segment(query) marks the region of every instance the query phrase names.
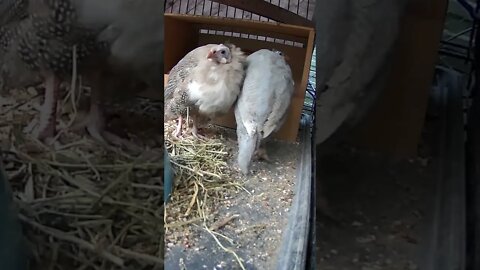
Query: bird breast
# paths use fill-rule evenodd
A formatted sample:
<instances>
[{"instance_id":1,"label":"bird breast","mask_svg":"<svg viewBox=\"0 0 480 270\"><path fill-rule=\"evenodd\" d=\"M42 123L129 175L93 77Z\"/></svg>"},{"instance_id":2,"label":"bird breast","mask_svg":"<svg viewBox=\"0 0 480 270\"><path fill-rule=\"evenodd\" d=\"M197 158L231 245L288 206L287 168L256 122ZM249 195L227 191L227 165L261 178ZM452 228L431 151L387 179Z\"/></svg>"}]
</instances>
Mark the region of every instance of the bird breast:
<instances>
[{"instance_id":1,"label":"bird breast","mask_svg":"<svg viewBox=\"0 0 480 270\"><path fill-rule=\"evenodd\" d=\"M222 71L223 65L209 67L206 72L200 72L198 76L194 76L189 82L187 86L188 95L191 102L197 106L200 114L210 115L226 113L233 105L239 94L241 89L241 83L243 79L243 72L223 70Z\"/></svg>"},{"instance_id":2,"label":"bird breast","mask_svg":"<svg viewBox=\"0 0 480 270\"><path fill-rule=\"evenodd\" d=\"M220 81L214 84L208 84L196 81L191 81L188 85L188 92L190 100L197 106L200 113L207 114L223 113L227 111L233 104L237 96L239 91L231 91L225 81Z\"/></svg>"}]
</instances>

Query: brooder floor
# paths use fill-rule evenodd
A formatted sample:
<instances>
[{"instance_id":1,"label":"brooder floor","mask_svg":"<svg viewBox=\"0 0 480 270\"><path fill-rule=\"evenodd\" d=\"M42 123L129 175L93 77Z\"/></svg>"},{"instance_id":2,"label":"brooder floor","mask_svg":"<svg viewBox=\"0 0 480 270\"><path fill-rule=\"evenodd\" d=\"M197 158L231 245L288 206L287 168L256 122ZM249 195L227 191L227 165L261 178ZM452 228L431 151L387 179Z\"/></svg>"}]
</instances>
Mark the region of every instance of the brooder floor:
<instances>
[{"instance_id":1,"label":"brooder floor","mask_svg":"<svg viewBox=\"0 0 480 270\"><path fill-rule=\"evenodd\" d=\"M211 168L222 177L194 177L195 173L190 173L174 164L174 168L184 173L172 195L172 199L165 208L166 228L166 269L243 269L273 269L277 253L288 218L288 214L294 194L296 166L300 148L298 143L291 144L273 141L266 146L271 162L255 161L252 166L253 172L250 176L242 176L235 166L237 148L236 135L234 130L211 126L208 131L216 137L205 141L191 141L191 149L206 152L199 144L221 144L214 152L224 153L216 162L224 164L216 168L212 157L208 159ZM166 138L170 154L175 149L180 147L169 137L175 123L169 123L166 127ZM194 162L188 162L172 154L172 161L181 165L189 164L195 168Z\"/></svg>"}]
</instances>

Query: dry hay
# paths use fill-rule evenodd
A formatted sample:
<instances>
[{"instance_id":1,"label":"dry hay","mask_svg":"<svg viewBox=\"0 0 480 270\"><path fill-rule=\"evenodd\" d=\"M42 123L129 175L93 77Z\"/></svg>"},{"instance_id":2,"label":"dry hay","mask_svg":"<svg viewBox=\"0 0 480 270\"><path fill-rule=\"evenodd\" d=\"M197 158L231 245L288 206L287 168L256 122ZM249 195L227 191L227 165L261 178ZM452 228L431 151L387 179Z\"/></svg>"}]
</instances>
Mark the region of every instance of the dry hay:
<instances>
[{"instance_id":1,"label":"dry hay","mask_svg":"<svg viewBox=\"0 0 480 270\"><path fill-rule=\"evenodd\" d=\"M32 269L163 269L163 190L161 178L163 171L163 147L161 134L143 134L148 137L157 139L147 145L138 145L145 151L140 155L118 149L107 149L89 139L64 130L59 135L52 147L47 147L28 135L33 129L35 121L40 103L36 89L30 88L26 91L13 90L5 97L0 98L0 147L5 151L1 154L14 192L14 198L20 212L19 216L23 224L25 234L32 252ZM61 107L63 117L58 125L61 130L70 126L77 113L76 108L79 98L70 91Z\"/></svg>"},{"instance_id":2,"label":"dry hay","mask_svg":"<svg viewBox=\"0 0 480 270\"><path fill-rule=\"evenodd\" d=\"M221 222L213 222L219 217L215 217L215 210L220 201L231 196L240 189L248 192L238 180L231 178L234 169L227 163L231 156L225 145L226 138L219 136L210 136L205 139L196 139L186 134L180 139L173 138L172 133L175 128L175 122L165 123L165 144L169 153L175 176L174 187L170 200L165 208L165 238L182 238L191 225L204 229L214 238L216 242L224 251L232 254L244 270L243 262L234 251L223 246L218 238L225 240L233 244L232 240L216 231L228 220L235 218L235 216L219 219Z\"/></svg>"}]
</instances>

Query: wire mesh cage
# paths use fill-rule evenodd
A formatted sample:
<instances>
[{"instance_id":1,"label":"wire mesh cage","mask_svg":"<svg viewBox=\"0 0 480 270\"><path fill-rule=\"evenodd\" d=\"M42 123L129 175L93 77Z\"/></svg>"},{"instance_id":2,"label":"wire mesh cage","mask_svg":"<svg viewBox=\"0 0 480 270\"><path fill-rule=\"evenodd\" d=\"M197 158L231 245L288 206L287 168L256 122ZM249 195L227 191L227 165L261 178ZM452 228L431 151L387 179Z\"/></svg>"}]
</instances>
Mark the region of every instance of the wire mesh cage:
<instances>
[{"instance_id":1,"label":"wire mesh cage","mask_svg":"<svg viewBox=\"0 0 480 270\"><path fill-rule=\"evenodd\" d=\"M196 15L213 16L264 21L275 21L263 16L231 6L208 0L167 0L165 3L165 12L172 13ZM264 1L274 5L310 20L312 20L314 11L315 0L266 0Z\"/></svg>"}]
</instances>

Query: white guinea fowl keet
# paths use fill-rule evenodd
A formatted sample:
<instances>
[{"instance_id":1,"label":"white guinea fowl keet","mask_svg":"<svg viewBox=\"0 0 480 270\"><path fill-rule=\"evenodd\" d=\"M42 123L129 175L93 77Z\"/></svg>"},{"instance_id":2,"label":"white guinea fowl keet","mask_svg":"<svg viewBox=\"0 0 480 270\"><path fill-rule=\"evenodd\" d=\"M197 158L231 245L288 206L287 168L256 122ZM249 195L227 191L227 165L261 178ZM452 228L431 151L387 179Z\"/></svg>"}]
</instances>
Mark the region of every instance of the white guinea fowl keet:
<instances>
[{"instance_id":1,"label":"white guinea fowl keet","mask_svg":"<svg viewBox=\"0 0 480 270\"><path fill-rule=\"evenodd\" d=\"M259 149L261 143L273 133L279 130L286 118L288 109L294 90L294 82L292 76L291 69L281 52L263 49L253 53L247 57L247 68L246 75L242 90L235 107L235 115L237 126L237 133L239 149L238 156L238 164L241 170L244 174L248 173L251 161L255 151L258 155L262 151L265 159L269 159L268 158L264 149Z\"/></svg>"}]
</instances>

